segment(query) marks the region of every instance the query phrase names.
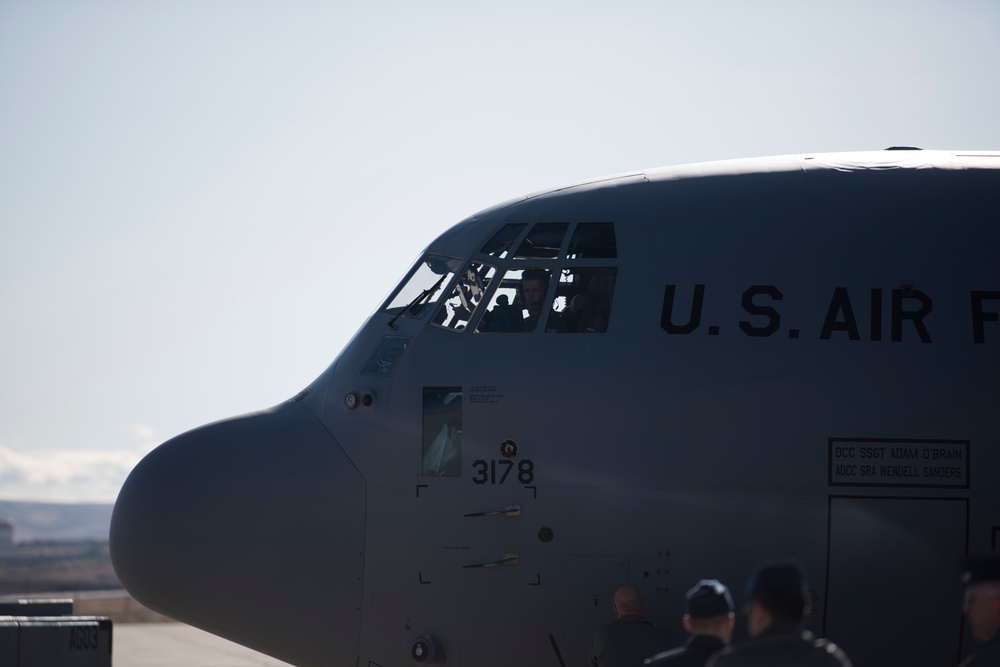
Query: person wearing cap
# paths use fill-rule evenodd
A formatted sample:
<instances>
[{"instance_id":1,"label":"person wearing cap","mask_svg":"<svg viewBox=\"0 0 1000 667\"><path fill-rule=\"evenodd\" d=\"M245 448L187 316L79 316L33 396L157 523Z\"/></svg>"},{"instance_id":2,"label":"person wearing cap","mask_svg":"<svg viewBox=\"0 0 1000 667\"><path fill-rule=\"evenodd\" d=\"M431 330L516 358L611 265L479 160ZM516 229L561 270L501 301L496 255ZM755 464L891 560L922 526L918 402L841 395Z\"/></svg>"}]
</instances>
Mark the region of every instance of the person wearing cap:
<instances>
[{"instance_id":1,"label":"person wearing cap","mask_svg":"<svg viewBox=\"0 0 1000 667\"><path fill-rule=\"evenodd\" d=\"M683 626L690 636L685 644L681 647L658 654L645 660L644 665L651 667L703 667L712 654L728 645L731 639L735 621L733 600L728 590L720 581L712 579L700 581L686 593Z\"/></svg>"},{"instance_id":2,"label":"person wearing cap","mask_svg":"<svg viewBox=\"0 0 1000 667\"><path fill-rule=\"evenodd\" d=\"M590 667L641 667L645 658L670 648L675 645L669 631L648 621L642 616L644 607L639 591L633 586L623 586L615 591L613 598L613 609L616 617L615 621L601 627L595 632L589 655Z\"/></svg>"},{"instance_id":3,"label":"person wearing cap","mask_svg":"<svg viewBox=\"0 0 1000 667\"><path fill-rule=\"evenodd\" d=\"M982 667L1000 665L1000 555L968 558L963 565L962 577L965 588L963 611L968 620L973 637L985 645L979 651L969 656L961 663L960 667Z\"/></svg>"},{"instance_id":4,"label":"person wearing cap","mask_svg":"<svg viewBox=\"0 0 1000 667\"><path fill-rule=\"evenodd\" d=\"M723 649L709 658L708 667L766 666L777 667L796 665L810 665L818 667L851 667L852 663L845 653L832 642L816 637L802 627L809 612L810 596L804 568L796 561L765 562L752 574L747 587L747 603L745 609L750 640Z\"/></svg>"}]
</instances>

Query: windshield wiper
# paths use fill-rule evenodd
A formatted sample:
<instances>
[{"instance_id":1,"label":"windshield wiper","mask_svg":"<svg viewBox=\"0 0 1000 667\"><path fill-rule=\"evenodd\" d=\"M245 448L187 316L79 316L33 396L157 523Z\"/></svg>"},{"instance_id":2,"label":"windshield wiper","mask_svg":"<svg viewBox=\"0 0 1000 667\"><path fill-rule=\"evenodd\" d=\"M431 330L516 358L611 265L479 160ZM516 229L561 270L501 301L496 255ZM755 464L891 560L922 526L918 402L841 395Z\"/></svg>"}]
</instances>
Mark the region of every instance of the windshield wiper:
<instances>
[{"instance_id":1,"label":"windshield wiper","mask_svg":"<svg viewBox=\"0 0 1000 667\"><path fill-rule=\"evenodd\" d=\"M425 289L390 320L388 324L389 328L395 328L394 324L399 317L405 312L409 311L412 316L416 316L422 308L426 299L437 291L448 274L444 273L430 288Z\"/></svg>"}]
</instances>

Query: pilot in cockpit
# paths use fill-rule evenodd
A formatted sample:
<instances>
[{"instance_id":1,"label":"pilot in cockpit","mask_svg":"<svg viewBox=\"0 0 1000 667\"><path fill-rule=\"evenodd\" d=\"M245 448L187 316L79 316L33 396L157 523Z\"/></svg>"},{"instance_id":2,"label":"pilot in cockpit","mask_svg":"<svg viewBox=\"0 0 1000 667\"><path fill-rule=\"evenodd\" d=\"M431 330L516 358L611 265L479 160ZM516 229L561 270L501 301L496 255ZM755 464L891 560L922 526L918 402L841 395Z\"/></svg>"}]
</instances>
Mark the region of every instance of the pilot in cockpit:
<instances>
[{"instance_id":1,"label":"pilot in cockpit","mask_svg":"<svg viewBox=\"0 0 1000 667\"><path fill-rule=\"evenodd\" d=\"M522 305L528 314L523 321L523 331L534 331L538 324L549 283L549 272L542 270L535 270L529 269L524 272L519 289Z\"/></svg>"},{"instance_id":2,"label":"pilot in cockpit","mask_svg":"<svg viewBox=\"0 0 1000 667\"><path fill-rule=\"evenodd\" d=\"M514 295L513 304L509 301L507 295L499 293L495 295L493 308L489 311L480 326L479 331L504 332L531 332L536 330L544 310L544 306L550 280L550 272L545 269L524 269ZM554 312L549 314L548 327L558 326L558 315Z\"/></svg>"}]
</instances>

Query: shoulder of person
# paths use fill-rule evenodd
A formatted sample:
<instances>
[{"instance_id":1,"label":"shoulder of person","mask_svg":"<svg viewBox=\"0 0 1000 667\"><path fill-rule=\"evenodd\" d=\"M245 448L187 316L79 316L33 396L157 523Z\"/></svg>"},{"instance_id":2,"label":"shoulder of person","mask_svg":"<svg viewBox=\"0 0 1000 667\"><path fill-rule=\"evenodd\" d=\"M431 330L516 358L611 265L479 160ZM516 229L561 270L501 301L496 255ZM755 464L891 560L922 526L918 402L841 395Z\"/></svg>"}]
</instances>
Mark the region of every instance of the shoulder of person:
<instances>
[{"instance_id":1,"label":"shoulder of person","mask_svg":"<svg viewBox=\"0 0 1000 667\"><path fill-rule=\"evenodd\" d=\"M725 665L731 663L731 656L735 647L734 645L730 645L717 651L711 656L709 657L705 667L714 667L716 664L721 665Z\"/></svg>"},{"instance_id":2,"label":"shoulder of person","mask_svg":"<svg viewBox=\"0 0 1000 667\"><path fill-rule=\"evenodd\" d=\"M660 667L669 663L673 657L684 652L684 647L680 647L665 651L664 651L644 660L643 665L646 667Z\"/></svg>"},{"instance_id":3,"label":"shoulder of person","mask_svg":"<svg viewBox=\"0 0 1000 667\"><path fill-rule=\"evenodd\" d=\"M1000 664L1000 640L996 640L984 646L977 651L965 658L959 665L959 667L991 667Z\"/></svg>"},{"instance_id":4,"label":"shoulder of person","mask_svg":"<svg viewBox=\"0 0 1000 667\"><path fill-rule=\"evenodd\" d=\"M607 641L617 630L617 626L614 622L595 628L593 635L593 644L596 645Z\"/></svg>"},{"instance_id":5,"label":"shoulder of person","mask_svg":"<svg viewBox=\"0 0 1000 667\"><path fill-rule=\"evenodd\" d=\"M847 667L852 667L852 663L844 651L837 646L834 642L824 638L816 637L810 632L803 632L803 639L811 643L814 648L824 651L830 657L824 663L832 666Z\"/></svg>"}]
</instances>

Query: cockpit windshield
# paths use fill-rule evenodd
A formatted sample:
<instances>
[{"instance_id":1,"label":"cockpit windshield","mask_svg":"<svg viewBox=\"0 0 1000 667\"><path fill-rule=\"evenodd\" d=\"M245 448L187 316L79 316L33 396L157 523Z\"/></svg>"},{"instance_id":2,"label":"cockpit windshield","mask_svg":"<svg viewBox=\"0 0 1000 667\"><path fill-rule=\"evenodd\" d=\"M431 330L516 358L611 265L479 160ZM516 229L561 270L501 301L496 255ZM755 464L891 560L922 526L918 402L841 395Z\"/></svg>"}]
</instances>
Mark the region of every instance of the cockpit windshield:
<instances>
[{"instance_id":1,"label":"cockpit windshield","mask_svg":"<svg viewBox=\"0 0 1000 667\"><path fill-rule=\"evenodd\" d=\"M461 264L461 260L436 254L426 254L386 305L385 310L395 314L392 322L405 313L407 317L418 318L432 310L431 306L439 301L442 294Z\"/></svg>"},{"instance_id":2,"label":"cockpit windshield","mask_svg":"<svg viewBox=\"0 0 1000 667\"><path fill-rule=\"evenodd\" d=\"M450 295L439 308L432 321L436 325L459 331L463 330L473 318L486 291L489 287L496 271L494 266L480 262L473 261L468 264L456 283Z\"/></svg>"},{"instance_id":3,"label":"cockpit windshield","mask_svg":"<svg viewBox=\"0 0 1000 667\"><path fill-rule=\"evenodd\" d=\"M384 307L392 316L388 326L393 329L400 318L429 320L435 327L458 332L471 328L477 333L605 333L608 328L617 274L618 251L614 224L610 222L540 222L533 224L519 222L504 224L478 252L487 258L466 260L433 253L423 256Z\"/></svg>"}]
</instances>

